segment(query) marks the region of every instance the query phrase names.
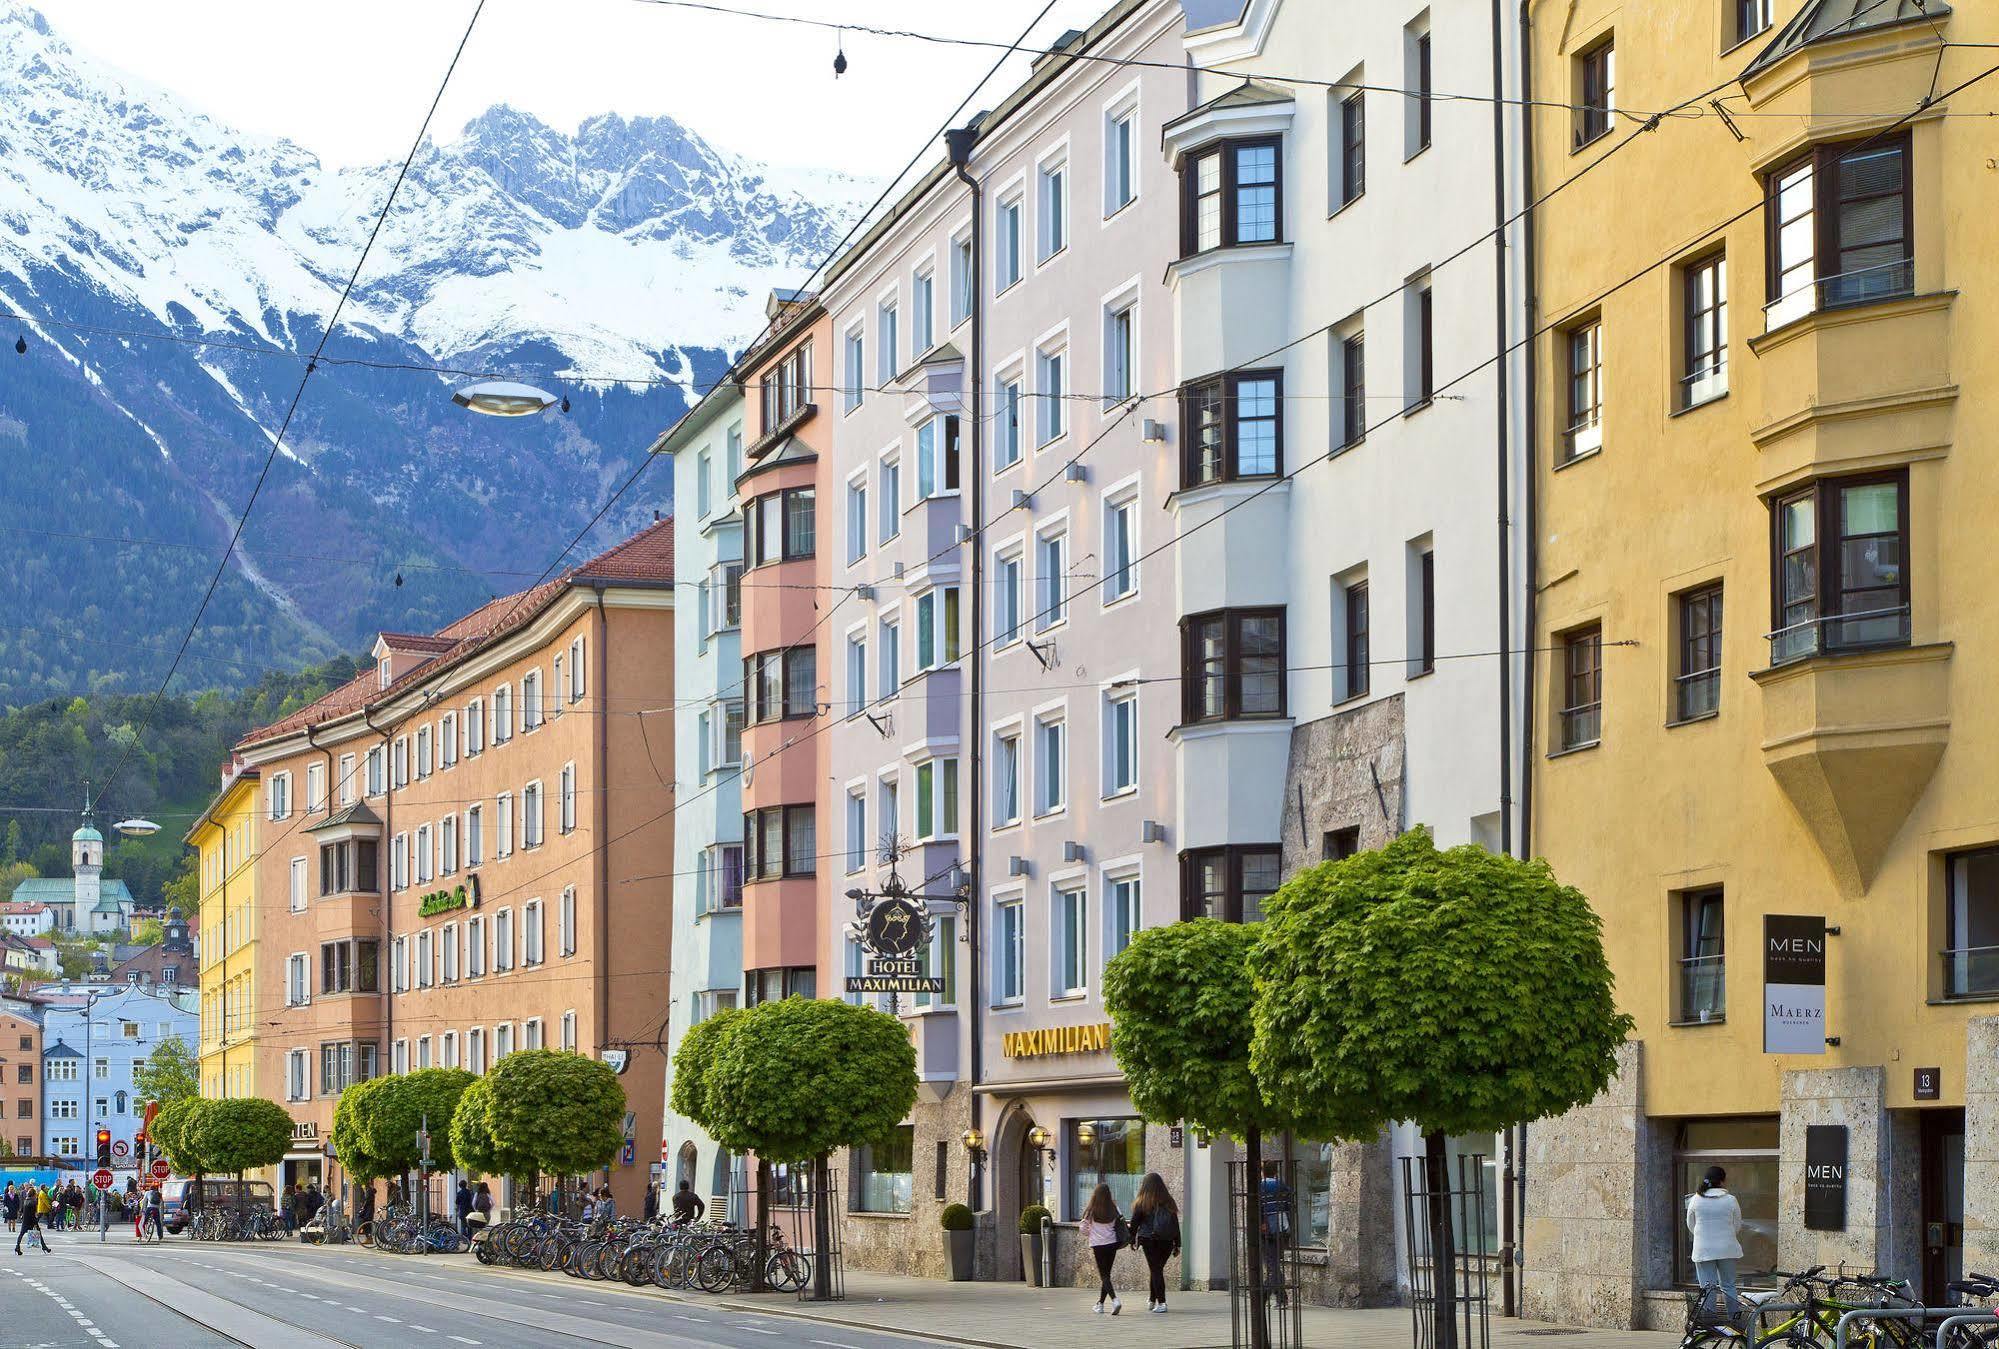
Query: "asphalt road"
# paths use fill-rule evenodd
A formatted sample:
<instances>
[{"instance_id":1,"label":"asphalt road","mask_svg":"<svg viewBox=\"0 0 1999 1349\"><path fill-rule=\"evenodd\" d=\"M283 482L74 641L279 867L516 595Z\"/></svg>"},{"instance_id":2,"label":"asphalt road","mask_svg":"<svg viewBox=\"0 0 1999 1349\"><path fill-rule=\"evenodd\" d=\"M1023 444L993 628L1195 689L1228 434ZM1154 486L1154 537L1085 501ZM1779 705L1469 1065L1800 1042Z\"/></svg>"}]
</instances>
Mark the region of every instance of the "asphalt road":
<instances>
[{"instance_id":1,"label":"asphalt road","mask_svg":"<svg viewBox=\"0 0 1999 1349\"><path fill-rule=\"evenodd\" d=\"M99 1243L94 1232L51 1234L52 1255L0 1247L0 1349L208 1349L212 1346L348 1345L358 1349L475 1346L497 1349L592 1343L644 1349L715 1346L724 1349L902 1349L935 1342L792 1318L730 1310L697 1295L686 1300L556 1275L489 1269L465 1257L394 1257L346 1248L319 1251L287 1243L225 1244L172 1239L166 1244ZM787 1296L772 1305L796 1306Z\"/></svg>"}]
</instances>

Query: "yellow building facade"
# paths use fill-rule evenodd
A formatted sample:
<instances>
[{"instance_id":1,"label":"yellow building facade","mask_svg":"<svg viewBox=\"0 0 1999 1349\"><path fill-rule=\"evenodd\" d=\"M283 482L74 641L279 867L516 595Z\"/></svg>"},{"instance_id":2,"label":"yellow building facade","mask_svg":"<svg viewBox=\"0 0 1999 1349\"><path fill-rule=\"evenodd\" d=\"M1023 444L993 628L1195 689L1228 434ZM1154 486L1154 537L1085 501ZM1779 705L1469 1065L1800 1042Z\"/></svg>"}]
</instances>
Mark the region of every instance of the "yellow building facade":
<instances>
[{"instance_id":1,"label":"yellow building facade","mask_svg":"<svg viewBox=\"0 0 1999 1349\"><path fill-rule=\"evenodd\" d=\"M263 1096L256 1069L258 1029L256 977L259 923L256 862L259 822L263 804L256 768L235 770L184 838L199 856L200 896L198 922L201 1020L199 1058L202 1096L209 1098Z\"/></svg>"},{"instance_id":2,"label":"yellow building facade","mask_svg":"<svg viewBox=\"0 0 1999 1349\"><path fill-rule=\"evenodd\" d=\"M1987 541L1999 504L1999 468L1985 451L1999 357L1984 310L1999 279L1999 75L1972 84L1999 53L1949 44L1999 42L1994 7L1907 0L1529 0L1521 12L1533 96L1580 106L1536 111L1531 156L1534 417L1532 847L1595 903L1634 1035L1617 1085L1591 1108L1529 1130L1524 1290L1529 1314L1605 1324L1681 1324L1673 1288L1692 1279L1681 1206L1706 1167L1721 1164L1746 1213L1744 1275L1838 1261L1906 1276L1936 1299L1956 1271L1999 1263L1999 811L1994 805L1999 743L1999 634Z\"/></svg>"}]
</instances>

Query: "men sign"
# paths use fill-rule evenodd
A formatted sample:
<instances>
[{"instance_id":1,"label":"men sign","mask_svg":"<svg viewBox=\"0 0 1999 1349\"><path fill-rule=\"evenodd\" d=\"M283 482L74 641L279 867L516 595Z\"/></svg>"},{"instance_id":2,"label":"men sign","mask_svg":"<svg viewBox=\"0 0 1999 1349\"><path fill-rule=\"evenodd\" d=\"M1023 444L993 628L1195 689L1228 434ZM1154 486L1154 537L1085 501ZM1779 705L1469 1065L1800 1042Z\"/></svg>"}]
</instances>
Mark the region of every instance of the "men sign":
<instances>
[{"instance_id":1,"label":"men sign","mask_svg":"<svg viewBox=\"0 0 1999 1349\"><path fill-rule=\"evenodd\" d=\"M1825 1054L1826 925L1822 916L1770 915L1764 918L1764 1052L1778 1054Z\"/></svg>"}]
</instances>

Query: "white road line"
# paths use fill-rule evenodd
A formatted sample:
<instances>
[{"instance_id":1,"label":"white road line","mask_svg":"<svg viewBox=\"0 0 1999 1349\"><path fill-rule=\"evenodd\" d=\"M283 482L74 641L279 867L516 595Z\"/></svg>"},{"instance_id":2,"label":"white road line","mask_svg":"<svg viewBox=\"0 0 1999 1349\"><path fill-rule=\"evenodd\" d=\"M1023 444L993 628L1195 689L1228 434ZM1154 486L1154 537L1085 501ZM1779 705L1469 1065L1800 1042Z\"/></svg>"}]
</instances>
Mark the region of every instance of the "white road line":
<instances>
[{"instance_id":1,"label":"white road line","mask_svg":"<svg viewBox=\"0 0 1999 1349\"><path fill-rule=\"evenodd\" d=\"M376 1314L375 1319L393 1324L401 1324L400 1319L381 1314Z\"/></svg>"},{"instance_id":2,"label":"white road line","mask_svg":"<svg viewBox=\"0 0 1999 1349\"><path fill-rule=\"evenodd\" d=\"M747 1332L776 1336L781 1333L777 1330L759 1327L745 1323L738 1323L736 1328Z\"/></svg>"},{"instance_id":3,"label":"white road line","mask_svg":"<svg viewBox=\"0 0 1999 1349\"><path fill-rule=\"evenodd\" d=\"M477 1340L453 1334L448 1337L453 1340L462 1343L470 1345L479 1345L481 1342Z\"/></svg>"},{"instance_id":4,"label":"white road line","mask_svg":"<svg viewBox=\"0 0 1999 1349\"><path fill-rule=\"evenodd\" d=\"M420 1333L433 1334L439 1333L432 1328L421 1325L412 1324L409 1328Z\"/></svg>"},{"instance_id":5,"label":"white road line","mask_svg":"<svg viewBox=\"0 0 1999 1349\"><path fill-rule=\"evenodd\" d=\"M810 1343L826 1347L826 1349L860 1349L860 1347L844 1343L819 1339L812 1339Z\"/></svg>"}]
</instances>

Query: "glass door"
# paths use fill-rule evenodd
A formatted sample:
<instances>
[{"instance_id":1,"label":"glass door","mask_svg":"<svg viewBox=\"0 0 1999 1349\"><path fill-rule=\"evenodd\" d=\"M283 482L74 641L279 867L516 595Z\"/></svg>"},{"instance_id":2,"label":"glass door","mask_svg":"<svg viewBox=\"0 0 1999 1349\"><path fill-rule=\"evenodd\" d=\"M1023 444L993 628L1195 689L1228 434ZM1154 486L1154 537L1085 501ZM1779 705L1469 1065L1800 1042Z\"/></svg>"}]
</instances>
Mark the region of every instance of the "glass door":
<instances>
[{"instance_id":1,"label":"glass door","mask_svg":"<svg viewBox=\"0 0 1999 1349\"><path fill-rule=\"evenodd\" d=\"M1946 1285L1963 1277L1963 1202L1965 1113L1961 1110L1933 1110L1922 1113L1922 1177L1923 1295L1927 1305L1946 1305Z\"/></svg>"}]
</instances>

